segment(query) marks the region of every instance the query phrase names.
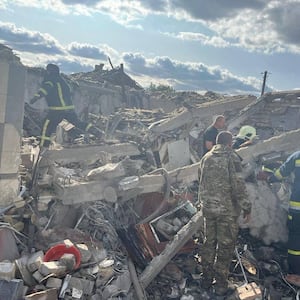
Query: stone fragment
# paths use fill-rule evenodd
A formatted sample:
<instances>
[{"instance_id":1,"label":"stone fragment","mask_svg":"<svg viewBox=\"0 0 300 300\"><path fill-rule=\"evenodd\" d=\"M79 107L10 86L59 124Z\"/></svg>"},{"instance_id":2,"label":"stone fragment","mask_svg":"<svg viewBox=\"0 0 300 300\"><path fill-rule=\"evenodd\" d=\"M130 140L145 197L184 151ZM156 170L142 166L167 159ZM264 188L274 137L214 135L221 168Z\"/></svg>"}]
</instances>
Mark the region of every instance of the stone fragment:
<instances>
[{"instance_id":1,"label":"stone fragment","mask_svg":"<svg viewBox=\"0 0 300 300\"><path fill-rule=\"evenodd\" d=\"M27 263L27 267L29 271L33 273L34 272L39 269L39 268L43 261L44 255L43 251L38 251L30 256Z\"/></svg>"},{"instance_id":2,"label":"stone fragment","mask_svg":"<svg viewBox=\"0 0 300 300\"><path fill-rule=\"evenodd\" d=\"M51 261L49 262L44 262L40 265L39 270L39 271L42 275L46 276L50 274L54 274L56 276L64 275L66 271L67 268L59 262L57 261Z\"/></svg>"}]
</instances>

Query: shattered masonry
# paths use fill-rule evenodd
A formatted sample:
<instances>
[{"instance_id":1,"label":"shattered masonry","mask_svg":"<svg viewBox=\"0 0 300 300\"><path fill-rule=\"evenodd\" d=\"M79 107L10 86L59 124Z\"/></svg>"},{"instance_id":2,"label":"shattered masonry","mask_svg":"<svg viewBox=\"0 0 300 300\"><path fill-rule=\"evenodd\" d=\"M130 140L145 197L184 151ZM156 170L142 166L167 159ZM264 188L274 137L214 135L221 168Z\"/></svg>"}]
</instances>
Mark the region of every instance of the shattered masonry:
<instances>
[{"instance_id":1,"label":"shattered masonry","mask_svg":"<svg viewBox=\"0 0 300 300\"><path fill-rule=\"evenodd\" d=\"M290 182L270 185L255 178L263 165L281 162L299 147L300 129L300 90L269 93L259 98L251 95L225 96L210 92L203 95L193 92L148 92L126 74L123 65L107 71L103 65L96 66L94 71L65 76L71 86L77 114L83 119L91 122L106 133L104 141L77 131L67 122L62 122L58 127L52 147L44 152L39 149L37 140L45 114L46 104L42 102L32 106L28 104L43 76L44 69L25 67L9 48L0 44L0 191L0 299L92 299L209 299L199 285L201 274L202 214L197 209L197 169L201 154L201 136L214 115L224 114L229 128L235 134L242 125L255 126L259 138L254 145L237 150L244 163L244 175L253 208L250 224L241 230L237 247L241 264L234 256L230 279L238 288L234 299L253 299L264 292L271 299L294 299L298 285L288 286L282 276L286 272L284 244L287 237L286 219ZM250 286L245 287L242 269L251 280Z\"/></svg>"}]
</instances>

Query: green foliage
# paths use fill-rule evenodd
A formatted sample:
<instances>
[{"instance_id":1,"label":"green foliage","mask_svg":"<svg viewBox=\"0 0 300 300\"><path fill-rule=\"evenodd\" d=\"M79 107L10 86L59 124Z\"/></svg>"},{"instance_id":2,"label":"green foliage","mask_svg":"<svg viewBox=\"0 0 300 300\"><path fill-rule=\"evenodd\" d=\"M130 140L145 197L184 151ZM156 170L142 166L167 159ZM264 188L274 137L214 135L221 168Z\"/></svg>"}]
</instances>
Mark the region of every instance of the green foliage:
<instances>
[{"instance_id":1,"label":"green foliage","mask_svg":"<svg viewBox=\"0 0 300 300\"><path fill-rule=\"evenodd\" d=\"M153 92L159 92L174 93L175 91L175 90L172 86L161 84L155 85L157 84L150 83L149 87L147 89L148 91Z\"/></svg>"}]
</instances>

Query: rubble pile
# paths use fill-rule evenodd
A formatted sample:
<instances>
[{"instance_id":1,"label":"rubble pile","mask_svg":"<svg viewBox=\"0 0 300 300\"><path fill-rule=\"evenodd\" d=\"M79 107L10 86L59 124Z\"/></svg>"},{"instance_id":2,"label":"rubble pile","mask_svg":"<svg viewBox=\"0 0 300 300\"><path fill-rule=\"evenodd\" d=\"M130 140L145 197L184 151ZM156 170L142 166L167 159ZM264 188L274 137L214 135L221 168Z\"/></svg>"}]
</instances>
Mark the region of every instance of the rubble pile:
<instances>
[{"instance_id":1,"label":"rubble pile","mask_svg":"<svg viewBox=\"0 0 300 300\"><path fill-rule=\"evenodd\" d=\"M203 241L203 224L202 211L198 209L198 172L202 134L214 115L225 114L229 130L236 133L243 124L257 127L259 138L253 145L237 150L243 161L243 172L253 209L251 221L246 228L242 226L230 269L230 280L237 290L227 299L297 299L299 295L298 279L287 275L285 243L287 235L286 220L290 181L272 184L259 180L263 166L271 167L285 160L295 149L300 137L299 120L299 91L266 94L259 98L250 95L242 96L221 95L209 92L203 95L192 92L150 92L144 90L124 72L123 66L107 71L100 64L91 72L74 74L68 77L72 86L76 109L81 118L92 123L105 133L102 139L79 131L66 121L60 123L50 149L40 149L37 140L45 113L45 106L25 106L21 154L17 166L20 185L19 192L10 204L0 205L0 299L11 300L96 299L176 299L187 300L216 298L202 288L201 248ZM36 89L36 84L41 78L42 70L27 68L25 100L29 99ZM5 46L0 52L15 57ZM3 54L3 60L15 61ZM0 176L7 176L0 167Z\"/></svg>"}]
</instances>

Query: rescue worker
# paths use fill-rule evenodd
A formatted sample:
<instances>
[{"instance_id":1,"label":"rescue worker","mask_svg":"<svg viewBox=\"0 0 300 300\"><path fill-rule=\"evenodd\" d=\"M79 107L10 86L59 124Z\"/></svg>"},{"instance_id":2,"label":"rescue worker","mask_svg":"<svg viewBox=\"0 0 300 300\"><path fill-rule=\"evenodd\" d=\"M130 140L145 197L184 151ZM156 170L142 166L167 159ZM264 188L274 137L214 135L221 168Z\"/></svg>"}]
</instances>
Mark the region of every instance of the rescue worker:
<instances>
[{"instance_id":1,"label":"rescue worker","mask_svg":"<svg viewBox=\"0 0 300 300\"><path fill-rule=\"evenodd\" d=\"M225 126L225 117L222 115L217 115L219 116L215 117L214 121L205 131L203 135L203 153L201 154L205 155L207 152L211 150L214 145L216 144L216 138L218 134L219 130L223 129Z\"/></svg>"},{"instance_id":2,"label":"rescue worker","mask_svg":"<svg viewBox=\"0 0 300 300\"><path fill-rule=\"evenodd\" d=\"M214 287L216 295L221 296L225 296L228 291L228 283L227 279L238 233L238 218L243 209L245 223L249 221L251 209L251 204L248 200L244 181L241 176L242 169L240 157L236 154L232 148L232 133L223 131L218 134L216 141L216 145L200 160L199 175L199 200L205 221L204 228L204 235L205 237L201 255L203 270L203 279L201 285L203 289L211 289L214 277L216 281Z\"/></svg>"},{"instance_id":3,"label":"rescue worker","mask_svg":"<svg viewBox=\"0 0 300 300\"><path fill-rule=\"evenodd\" d=\"M49 109L42 128L40 146L45 147L49 147L51 140L51 134L55 133L57 125L64 119L65 119L81 130L88 132L98 137L102 137L103 133L101 130L88 123L81 121L76 115L71 97L71 93L70 88L64 79L60 75L58 66L54 64L48 64L46 68L46 74L42 83L42 86L30 101L30 104L34 104L38 100L43 97L45 97Z\"/></svg>"},{"instance_id":4,"label":"rescue worker","mask_svg":"<svg viewBox=\"0 0 300 300\"><path fill-rule=\"evenodd\" d=\"M288 240L287 247L288 245L288 256L289 272L300 275L300 151L297 151L290 155L287 159L268 179L268 182L272 183L273 182L279 181L293 173L294 175L294 179L290 198L288 216L288 227L289 231Z\"/></svg>"},{"instance_id":5,"label":"rescue worker","mask_svg":"<svg viewBox=\"0 0 300 300\"><path fill-rule=\"evenodd\" d=\"M256 133L256 129L254 127L247 125L245 125L240 128L239 132L234 141L232 147L233 149L237 149L251 145L256 137L257 137Z\"/></svg>"}]
</instances>

